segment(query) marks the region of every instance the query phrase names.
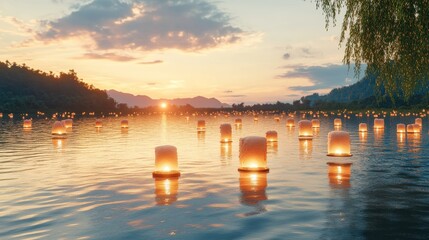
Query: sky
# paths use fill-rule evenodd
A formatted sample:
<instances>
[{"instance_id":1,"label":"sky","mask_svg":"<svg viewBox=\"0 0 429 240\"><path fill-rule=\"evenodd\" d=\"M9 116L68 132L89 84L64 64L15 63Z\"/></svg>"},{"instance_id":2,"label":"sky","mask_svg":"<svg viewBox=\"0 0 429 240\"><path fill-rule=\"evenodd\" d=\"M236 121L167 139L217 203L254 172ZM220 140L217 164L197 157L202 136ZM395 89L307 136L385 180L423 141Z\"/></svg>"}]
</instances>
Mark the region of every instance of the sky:
<instances>
[{"instance_id":1,"label":"sky","mask_svg":"<svg viewBox=\"0 0 429 240\"><path fill-rule=\"evenodd\" d=\"M0 5L0 61L23 63L33 68L58 73L74 69L80 78L100 89L112 89L137 95L146 95L153 98L178 98L199 96L214 97L226 103L260 103L280 101L288 102L313 93L326 93L333 88L353 84L356 80L353 70L342 64L344 50L339 44L340 26L325 28L325 16L312 0L120 0L1 0Z\"/></svg>"}]
</instances>

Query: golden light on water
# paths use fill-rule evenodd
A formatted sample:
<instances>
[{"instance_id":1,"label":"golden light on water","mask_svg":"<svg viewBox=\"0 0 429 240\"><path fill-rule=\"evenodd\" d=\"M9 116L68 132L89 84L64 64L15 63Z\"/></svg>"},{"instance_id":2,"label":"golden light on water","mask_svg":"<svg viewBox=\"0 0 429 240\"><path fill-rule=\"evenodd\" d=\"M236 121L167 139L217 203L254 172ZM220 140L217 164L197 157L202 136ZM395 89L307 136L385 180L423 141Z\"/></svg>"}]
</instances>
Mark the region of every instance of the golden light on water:
<instances>
[{"instance_id":1,"label":"golden light on water","mask_svg":"<svg viewBox=\"0 0 429 240\"><path fill-rule=\"evenodd\" d=\"M155 201L157 205L168 205L172 204L177 201L177 198L179 186L179 178L177 177L170 177L166 178L162 177L154 177L155 185Z\"/></svg>"},{"instance_id":2,"label":"golden light on water","mask_svg":"<svg viewBox=\"0 0 429 240\"><path fill-rule=\"evenodd\" d=\"M241 203L247 205L251 206L259 204L260 202L268 199L266 194L267 182L267 172L240 172L239 180L241 195L240 199Z\"/></svg>"},{"instance_id":3,"label":"golden light on water","mask_svg":"<svg viewBox=\"0 0 429 240\"><path fill-rule=\"evenodd\" d=\"M350 187L351 169L351 167L352 163L348 162L343 163L335 162L329 162L327 163L328 167L328 174L329 182L332 187L338 187L342 188L343 187L347 188Z\"/></svg>"}]
</instances>

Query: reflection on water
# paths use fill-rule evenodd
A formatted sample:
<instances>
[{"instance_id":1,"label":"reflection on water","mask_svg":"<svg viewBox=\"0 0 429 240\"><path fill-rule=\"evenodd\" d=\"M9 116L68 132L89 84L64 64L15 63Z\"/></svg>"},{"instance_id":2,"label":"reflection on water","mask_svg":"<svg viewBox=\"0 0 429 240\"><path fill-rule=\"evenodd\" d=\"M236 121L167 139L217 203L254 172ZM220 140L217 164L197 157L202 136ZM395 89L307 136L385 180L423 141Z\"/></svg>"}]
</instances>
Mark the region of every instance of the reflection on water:
<instances>
[{"instance_id":1,"label":"reflection on water","mask_svg":"<svg viewBox=\"0 0 429 240\"><path fill-rule=\"evenodd\" d=\"M179 178L177 177L163 178L165 177L156 177L154 178L155 184L155 200L157 205L169 205L177 201L178 190L179 186Z\"/></svg>"},{"instance_id":2,"label":"reflection on water","mask_svg":"<svg viewBox=\"0 0 429 240\"><path fill-rule=\"evenodd\" d=\"M383 142L384 134L384 129L376 128L378 129L374 129L374 135L375 143L380 144L384 143Z\"/></svg>"},{"instance_id":3,"label":"reflection on water","mask_svg":"<svg viewBox=\"0 0 429 240\"><path fill-rule=\"evenodd\" d=\"M187 122L185 115L159 114L128 117L130 128L126 131L119 130L122 118L103 118L103 127L97 130L94 126L95 118L73 119L73 129L67 129L67 139L51 139L52 120L34 119L31 131L23 130L22 121L2 120L0 130L0 239L189 239L282 239L286 236L291 239L427 239L429 193L427 189L429 178L429 138L425 123L421 134L396 135L396 124L400 122L411 123L415 118L387 118L383 136L378 136L372 129L363 136L358 133L358 125L363 119L351 118L342 128L350 133L352 158L327 158L327 134L334 129L333 118L322 118L320 131L313 140L299 141L295 128L286 127L284 118L277 124L271 115L261 115L254 125L253 114L242 116L243 128L232 135L232 143L219 144L219 126L223 123L234 124L235 115L222 113L216 117L208 115L192 115ZM268 143L267 163L270 168L269 179L266 173L239 173L239 139L248 136L263 136L269 130L277 131L279 143ZM163 145L177 146L181 178L153 179L154 161L154 147ZM352 177L327 174L327 161L353 162ZM206 132L195 135L197 121L203 117L206 122ZM365 121L373 122L371 117Z\"/></svg>"},{"instance_id":4,"label":"reflection on water","mask_svg":"<svg viewBox=\"0 0 429 240\"><path fill-rule=\"evenodd\" d=\"M359 141L365 143L367 140L368 133L366 132L360 132L358 133L359 135Z\"/></svg>"}]
</instances>

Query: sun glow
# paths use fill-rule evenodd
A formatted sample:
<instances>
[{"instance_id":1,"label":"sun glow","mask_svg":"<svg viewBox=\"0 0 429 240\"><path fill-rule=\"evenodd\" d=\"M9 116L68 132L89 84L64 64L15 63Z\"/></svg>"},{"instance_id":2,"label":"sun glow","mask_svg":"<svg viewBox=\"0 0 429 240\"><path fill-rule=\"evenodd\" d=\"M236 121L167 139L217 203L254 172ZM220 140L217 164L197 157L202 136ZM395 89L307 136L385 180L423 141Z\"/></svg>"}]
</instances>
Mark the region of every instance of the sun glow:
<instances>
[{"instance_id":1,"label":"sun glow","mask_svg":"<svg viewBox=\"0 0 429 240\"><path fill-rule=\"evenodd\" d=\"M167 104L166 102L162 102L160 105L160 106L162 109L166 109L168 105Z\"/></svg>"}]
</instances>

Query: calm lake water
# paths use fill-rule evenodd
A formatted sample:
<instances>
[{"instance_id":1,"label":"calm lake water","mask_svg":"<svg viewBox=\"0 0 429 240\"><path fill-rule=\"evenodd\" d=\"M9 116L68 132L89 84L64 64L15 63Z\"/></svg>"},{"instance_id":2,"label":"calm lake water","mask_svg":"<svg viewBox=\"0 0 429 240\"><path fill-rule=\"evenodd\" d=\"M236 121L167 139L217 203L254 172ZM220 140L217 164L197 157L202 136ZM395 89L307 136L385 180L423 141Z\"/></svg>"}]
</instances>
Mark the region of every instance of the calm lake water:
<instances>
[{"instance_id":1,"label":"calm lake water","mask_svg":"<svg viewBox=\"0 0 429 240\"><path fill-rule=\"evenodd\" d=\"M206 240L247 239L429 239L429 169L428 118L423 119L423 130L421 136L396 136L396 123L413 123L415 118L385 118L385 132L373 133L373 118L355 118L344 120L342 130L349 131L352 139L352 158L327 158L327 133L333 130L333 118L322 118L320 130L311 142L298 141L298 129L286 129L284 118L279 122L274 121L273 116L261 117L255 123L252 116L239 116L244 120L241 130L234 127L234 117L190 117L188 122L184 116L157 114L129 118L129 130L120 130L120 118L103 118L103 129L98 131L94 128L95 118L77 119L66 140L52 140L50 132L53 120L34 120L32 130L23 130L22 122L3 119L0 130L0 239L201 239ZM238 172L238 138L253 135L264 136L267 130L276 130L279 135L278 145L268 145L268 158L269 174L259 174L254 187ZM151 177L154 166L154 147L167 144L175 145L178 150L181 178L157 181ZM329 180L326 162L333 160L353 162L350 182L337 182ZM231 145L219 143L219 127L220 123L231 123L233 127L233 141ZM206 119L207 129L204 134L197 134L196 123L198 119ZM357 131L360 122L368 122L369 132L364 138Z\"/></svg>"}]
</instances>

